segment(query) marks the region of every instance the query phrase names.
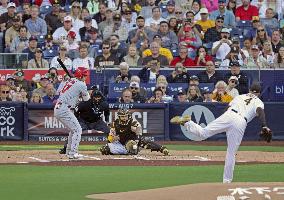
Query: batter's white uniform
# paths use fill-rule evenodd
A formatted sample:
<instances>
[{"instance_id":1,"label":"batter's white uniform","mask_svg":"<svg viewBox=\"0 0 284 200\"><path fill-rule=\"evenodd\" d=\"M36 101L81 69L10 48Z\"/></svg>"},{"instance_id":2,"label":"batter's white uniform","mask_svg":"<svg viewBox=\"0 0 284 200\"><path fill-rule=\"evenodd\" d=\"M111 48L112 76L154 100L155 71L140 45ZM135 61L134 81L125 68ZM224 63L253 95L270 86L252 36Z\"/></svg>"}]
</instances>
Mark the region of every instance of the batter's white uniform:
<instances>
[{"instance_id":1,"label":"batter's white uniform","mask_svg":"<svg viewBox=\"0 0 284 200\"><path fill-rule=\"evenodd\" d=\"M82 81L79 80L75 78L73 78L65 82L64 86L60 91L60 96L58 99L54 109L54 116L59 120L70 130L68 138L68 142L67 146L66 153L71 156L77 153L78 153L78 147L81 139L82 129L79 123L72 110L77 105L79 101L79 97L82 96L83 101L86 101L90 99L89 93L88 93L86 84Z\"/></svg>"},{"instance_id":2,"label":"batter's white uniform","mask_svg":"<svg viewBox=\"0 0 284 200\"><path fill-rule=\"evenodd\" d=\"M264 104L256 95L249 93L248 94L240 95L234 98L232 102L229 103L230 108L221 116L210 123L204 128L197 124L192 121L185 123L185 127L186 127L190 134L194 134L194 138L196 138L196 141L204 140L214 135L222 132L226 132L227 140L227 150L223 178L223 183L230 183L233 179L233 174L235 163L235 155L240 145L247 125L256 115L256 111L258 107L264 109Z\"/></svg>"}]
</instances>

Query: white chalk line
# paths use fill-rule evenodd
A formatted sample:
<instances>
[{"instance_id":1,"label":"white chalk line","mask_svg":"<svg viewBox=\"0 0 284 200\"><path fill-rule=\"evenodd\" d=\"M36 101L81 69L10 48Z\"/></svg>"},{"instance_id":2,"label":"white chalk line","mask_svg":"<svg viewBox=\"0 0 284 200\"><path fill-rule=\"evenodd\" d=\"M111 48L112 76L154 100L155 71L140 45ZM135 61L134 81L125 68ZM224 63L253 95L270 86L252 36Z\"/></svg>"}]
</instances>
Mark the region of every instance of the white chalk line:
<instances>
[{"instance_id":1,"label":"white chalk line","mask_svg":"<svg viewBox=\"0 0 284 200\"><path fill-rule=\"evenodd\" d=\"M135 155L134 157L135 159L144 160L153 160L142 156Z\"/></svg>"},{"instance_id":2,"label":"white chalk line","mask_svg":"<svg viewBox=\"0 0 284 200\"><path fill-rule=\"evenodd\" d=\"M92 156L84 155L83 154L83 158L90 158L96 160L102 160L102 158Z\"/></svg>"},{"instance_id":3,"label":"white chalk line","mask_svg":"<svg viewBox=\"0 0 284 200\"><path fill-rule=\"evenodd\" d=\"M27 157L34 160L35 160L39 162L46 163L51 162L48 160L46 160L34 157Z\"/></svg>"},{"instance_id":4,"label":"white chalk line","mask_svg":"<svg viewBox=\"0 0 284 200\"><path fill-rule=\"evenodd\" d=\"M210 161L211 159L204 157L198 156L194 156L194 157L199 159L203 161Z\"/></svg>"}]
</instances>

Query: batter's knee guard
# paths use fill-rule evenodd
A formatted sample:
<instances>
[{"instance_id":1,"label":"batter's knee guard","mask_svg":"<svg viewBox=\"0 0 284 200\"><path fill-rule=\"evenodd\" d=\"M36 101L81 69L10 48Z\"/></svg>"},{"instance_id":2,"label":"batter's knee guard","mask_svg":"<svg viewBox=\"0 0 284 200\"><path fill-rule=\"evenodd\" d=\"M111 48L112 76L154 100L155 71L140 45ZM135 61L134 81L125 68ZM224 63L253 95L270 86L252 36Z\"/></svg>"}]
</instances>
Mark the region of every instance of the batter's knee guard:
<instances>
[{"instance_id":1,"label":"batter's knee guard","mask_svg":"<svg viewBox=\"0 0 284 200\"><path fill-rule=\"evenodd\" d=\"M138 144L137 142L133 140L129 140L125 145L125 146L127 150L130 155L137 155L138 153Z\"/></svg>"},{"instance_id":2,"label":"batter's knee guard","mask_svg":"<svg viewBox=\"0 0 284 200\"><path fill-rule=\"evenodd\" d=\"M105 145L100 148L100 153L101 151L102 155L110 155L111 153L109 146L107 144Z\"/></svg>"}]
</instances>

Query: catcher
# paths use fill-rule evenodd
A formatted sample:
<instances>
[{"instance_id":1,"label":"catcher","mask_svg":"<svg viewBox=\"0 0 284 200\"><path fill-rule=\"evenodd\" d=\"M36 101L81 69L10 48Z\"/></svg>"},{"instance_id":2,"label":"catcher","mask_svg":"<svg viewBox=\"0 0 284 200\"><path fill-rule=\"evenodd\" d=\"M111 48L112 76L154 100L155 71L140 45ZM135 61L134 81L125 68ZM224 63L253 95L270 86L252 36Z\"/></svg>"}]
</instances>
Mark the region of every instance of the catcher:
<instances>
[{"instance_id":1,"label":"catcher","mask_svg":"<svg viewBox=\"0 0 284 200\"><path fill-rule=\"evenodd\" d=\"M100 148L100 152L104 155L111 155L115 154L126 155L137 155L139 151L139 148L144 148L163 153L165 155L169 155L169 152L167 148L156 143L145 139L142 136L142 128L140 123L136 120L132 119L130 111L127 109L118 109L118 118L112 124L108 138L108 143Z\"/></svg>"}]
</instances>

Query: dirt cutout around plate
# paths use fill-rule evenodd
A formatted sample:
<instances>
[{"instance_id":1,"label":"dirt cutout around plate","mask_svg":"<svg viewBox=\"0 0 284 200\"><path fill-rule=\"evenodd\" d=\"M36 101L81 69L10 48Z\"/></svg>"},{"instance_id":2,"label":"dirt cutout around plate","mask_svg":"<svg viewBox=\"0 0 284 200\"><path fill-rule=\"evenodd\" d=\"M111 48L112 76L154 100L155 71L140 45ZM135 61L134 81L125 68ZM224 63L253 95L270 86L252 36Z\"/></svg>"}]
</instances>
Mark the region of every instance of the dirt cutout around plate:
<instances>
[{"instance_id":1,"label":"dirt cutout around plate","mask_svg":"<svg viewBox=\"0 0 284 200\"><path fill-rule=\"evenodd\" d=\"M253 200L284 200L284 182L276 182L272 183L268 182L266 183L233 183L229 184L215 183L207 183L193 184L170 187L161 188L145 190L126 192L114 193L98 194L88 195L87 198L99 200L244 200L248 199Z\"/></svg>"}]
</instances>

